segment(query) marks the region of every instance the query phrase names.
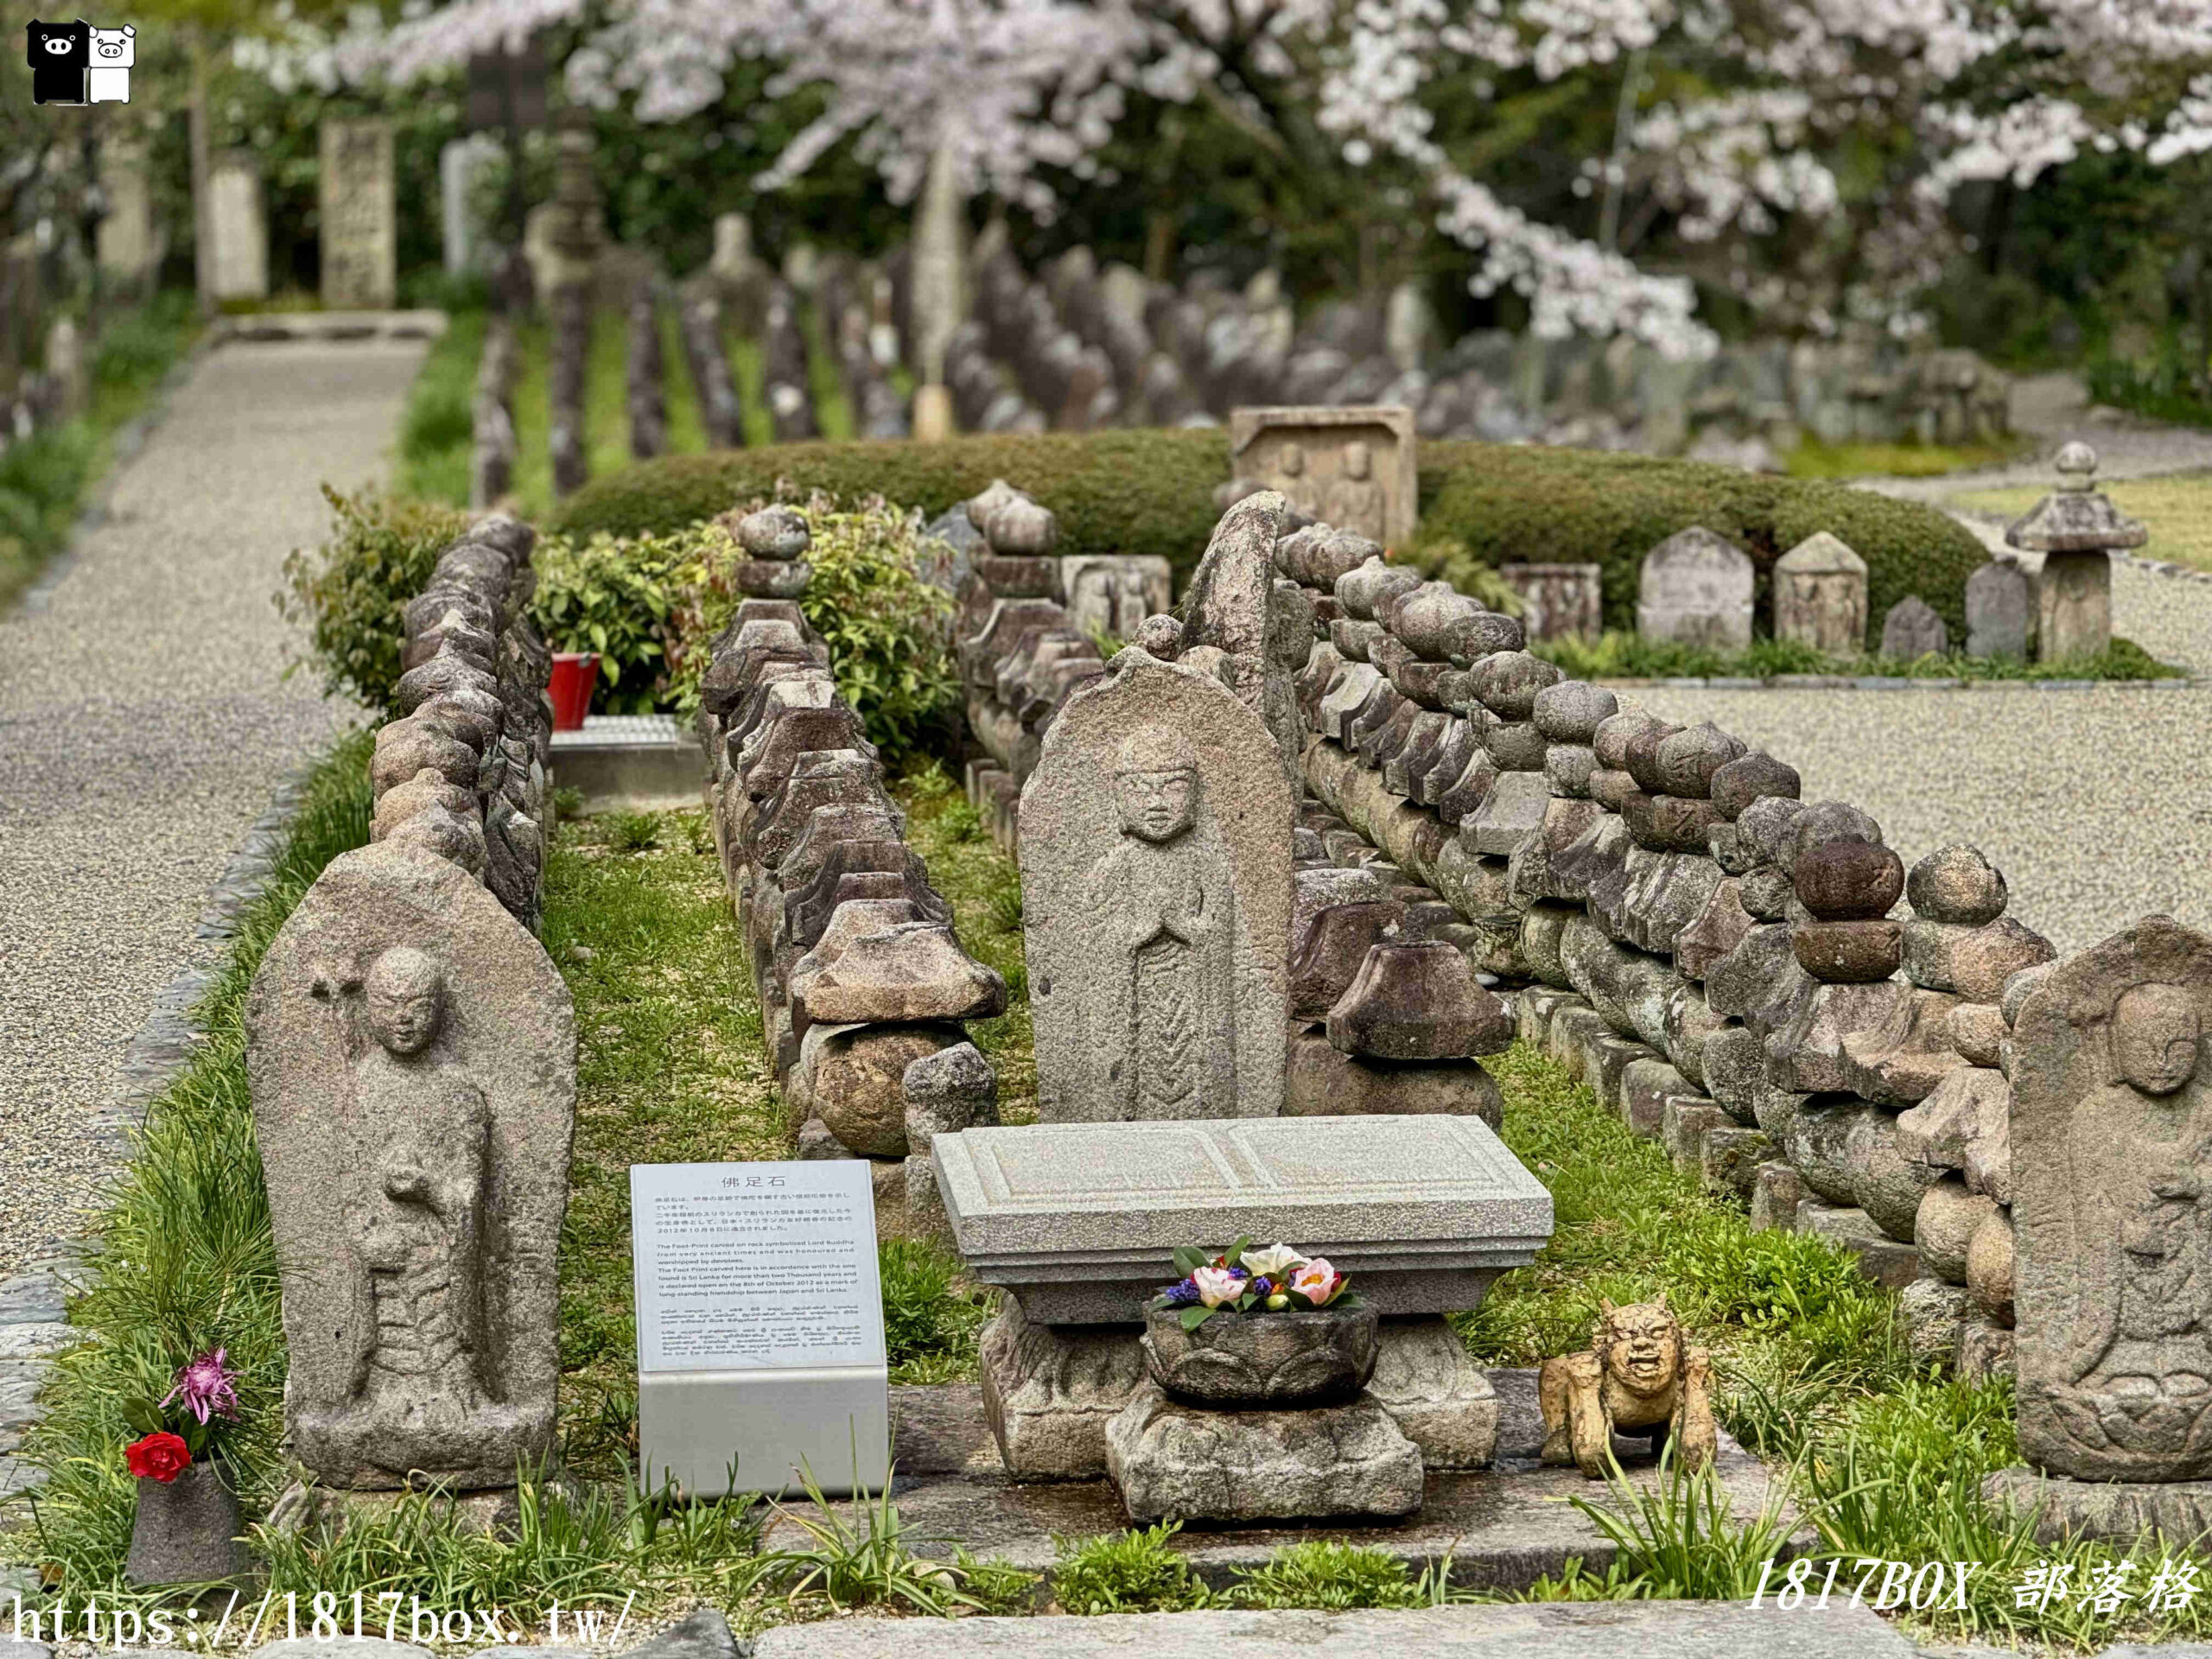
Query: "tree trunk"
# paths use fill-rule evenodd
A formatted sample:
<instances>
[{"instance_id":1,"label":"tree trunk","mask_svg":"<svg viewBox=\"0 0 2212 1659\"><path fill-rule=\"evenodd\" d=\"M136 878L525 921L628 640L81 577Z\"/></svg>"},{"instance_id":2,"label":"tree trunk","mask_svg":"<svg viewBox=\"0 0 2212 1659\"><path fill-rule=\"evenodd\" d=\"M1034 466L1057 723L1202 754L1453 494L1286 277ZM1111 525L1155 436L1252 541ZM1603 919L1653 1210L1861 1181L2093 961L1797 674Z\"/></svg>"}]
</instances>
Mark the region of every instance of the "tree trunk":
<instances>
[{"instance_id":1,"label":"tree trunk","mask_svg":"<svg viewBox=\"0 0 2212 1659\"><path fill-rule=\"evenodd\" d=\"M1175 256L1176 232L1174 214L1167 210L1154 208L1148 212L1143 274L1153 282L1172 282Z\"/></svg>"}]
</instances>

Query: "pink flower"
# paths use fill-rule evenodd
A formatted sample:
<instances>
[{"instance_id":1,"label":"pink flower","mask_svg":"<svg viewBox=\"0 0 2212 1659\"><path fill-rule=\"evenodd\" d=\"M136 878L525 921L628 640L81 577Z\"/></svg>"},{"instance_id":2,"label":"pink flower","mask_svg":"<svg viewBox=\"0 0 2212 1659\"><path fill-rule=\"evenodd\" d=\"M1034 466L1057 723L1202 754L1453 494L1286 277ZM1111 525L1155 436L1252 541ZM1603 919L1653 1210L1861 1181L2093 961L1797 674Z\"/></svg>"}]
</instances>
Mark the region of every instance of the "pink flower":
<instances>
[{"instance_id":1,"label":"pink flower","mask_svg":"<svg viewBox=\"0 0 2212 1659\"><path fill-rule=\"evenodd\" d=\"M1290 1287L1316 1306L1325 1306L1341 1293L1346 1281L1325 1258L1316 1257L1306 1262L1294 1273L1290 1280Z\"/></svg>"},{"instance_id":2,"label":"pink flower","mask_svg":"<svg viewBox=\"0 0 2212 1659\"><path fill-rule=\"evenodd\" d=\"M1236 1270L1207 1267L1197 1269L1192 1276L1203 1305L1210 1308L1233 1302L1244 1294L1247 1285L1246 1278Z\"/></svg>"},{"instance_id":3,"label":"pink flower","mask_svg":"<svg viewBox=\"0 0 2212 1659\"><path fill-rule=\"evenodd\" d=\"M196 1357L175 1374L173 1391L160 1402L163 1408L178 1402L203 1426L213 1414L235 1420L238 1404L235 1389L236 1374L226 1365L226 1350L218 1348Z\"/></svg>"}]
</instances>

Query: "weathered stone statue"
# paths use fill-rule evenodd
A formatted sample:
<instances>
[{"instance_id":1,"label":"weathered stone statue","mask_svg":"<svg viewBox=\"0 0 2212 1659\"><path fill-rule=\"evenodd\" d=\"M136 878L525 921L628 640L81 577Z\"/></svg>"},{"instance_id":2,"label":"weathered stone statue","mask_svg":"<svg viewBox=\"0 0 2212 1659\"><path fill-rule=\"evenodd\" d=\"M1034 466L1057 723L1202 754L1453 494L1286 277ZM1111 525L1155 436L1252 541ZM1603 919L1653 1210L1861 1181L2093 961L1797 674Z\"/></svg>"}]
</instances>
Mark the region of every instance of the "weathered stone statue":
<instances>
[{"instance_id":1,"label":"weathered stone statue","mask_svg":"<svg viewBox=\"0 0 2212 1659\"><path fill-rule=\"evenodd\" d=\"M1256 715L1211 677L1130 649L1062 708L1023 796L1021 852L1028 961L1037 1028L1040 1119L1050 1122L1275 1116L1282 1101L1292 800L1267 732Z\"/></svg>"},{"instance_id":2,"label":"weathered stone statue","mask_svg":"<svg viewBox=\"0 0 2212 1659\"><path fill-rule=\"evenodd\" d=\"M1339 457L1339 474L1327 490L1325 510L1320 516L1332 524L1351 528L1383 523L1387 515L1381 485L1374 477L1371 449L1364 441L1354 440L1346 443Z\"/></svg>"},{"instance_id":3,"label":"weathered stone statue","mask_svg":"<svg viewBox=\"0 0 2212 1659\"><path fill-rule=\"evenodd\" d=\"M249 1071L280 1269L289 1363L286 1409L295 1453L324 1486L379 1490L431 1480L466 1491L513 1484L518 1463L539 1459L551 1446L557 1370L557 1242L564 1208L574 1108L575 1029L568 992L540 944L482 886L447 859L389 841L340 856L327 868L275 940L256 979L248 1008Z\"/></svg>"},{"instance_id":4,"label":"weathered stone statue","mask_svg":"<svg viewBox=\"0 0 2212 1659\"><path fill-rule=\"evenodd\" d=\"M1717 1433L1711 1409L1711 1359L1706 1349L1688 1345L1681 1325L1662 1297L1656 1302L1618 1307L1601 1299L1601 1316L1592 1325L1591 1350L1545 1360L1539 1373L1539 1400L1546 1429L1541 1460L1553 1465L1573 1464L1590 1479L1606 1476L1612 1434L1650 1437L1656 1452L1671 1442L1678 1465L1694 1471L1709 1465L1717 1449Z\"/></svg>"},{"instance_id":5,"label":"weathered stone statue","mask_svg":"<svg viewBox=\"0 0 2212 1659\"><path fill-rule=\"evenodd\" d=\"M2015 1148L2020 1442L2024 1456L2044 1471L2089 1481L2178 1481L2212 1478L2212 1082L2199 1058L2212 1000L2212 938L2155 917L2052 970L2019 1010L2012 1136Z\"/></svg>"}]
</instances>

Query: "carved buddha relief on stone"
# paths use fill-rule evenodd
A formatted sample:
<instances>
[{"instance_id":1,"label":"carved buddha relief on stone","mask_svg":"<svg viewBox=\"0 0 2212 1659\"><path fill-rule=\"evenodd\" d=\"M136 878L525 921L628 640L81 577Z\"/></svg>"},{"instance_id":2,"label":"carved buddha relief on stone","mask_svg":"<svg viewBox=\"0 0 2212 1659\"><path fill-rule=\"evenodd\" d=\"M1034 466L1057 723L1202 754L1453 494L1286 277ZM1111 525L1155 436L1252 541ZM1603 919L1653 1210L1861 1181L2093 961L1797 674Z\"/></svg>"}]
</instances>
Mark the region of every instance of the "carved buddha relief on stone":
<instances>
[{"instance_id":1,"label":"carved buddha relief on stone","mask_svg":"<svg viewBox=\"0 0 2212 1659\"><path fill-rule=\"evenodd\" d=\"M2201 1478L2212 1472L2212 1070L2202 1059L2212 980L2212 940L2156 917L2055 969L2023 1005L2016 1028L2014 1122L2021 1442L2031 1460L2048 1472L2082 1478L2152 1481Z\"/></svg>"},{"instance_id":2,"label":"carved buddha relief on stone","mask_svg":"<svg viewBox=\"0 0 2212 1659\"><path fill-rule=\"evenodd\" d=\"M1116 658L1108 675L1075 692L1056 718L1020 806L1025 938L1036 1027L1040 1121L1092 1121L1274 1116L1281 1109L1288 941L1291 798L1274 742L1261 719L1213 677L1130 648Z\"/></svg>"}]
</instances>

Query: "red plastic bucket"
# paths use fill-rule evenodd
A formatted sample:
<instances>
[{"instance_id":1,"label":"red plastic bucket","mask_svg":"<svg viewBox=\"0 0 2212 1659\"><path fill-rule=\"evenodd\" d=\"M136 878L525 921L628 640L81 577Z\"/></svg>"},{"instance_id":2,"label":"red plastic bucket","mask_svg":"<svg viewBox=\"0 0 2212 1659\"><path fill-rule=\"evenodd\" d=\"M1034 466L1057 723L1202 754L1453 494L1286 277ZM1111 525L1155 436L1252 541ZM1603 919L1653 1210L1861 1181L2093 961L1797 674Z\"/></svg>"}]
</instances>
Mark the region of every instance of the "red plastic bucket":
<instances>
[{"instance_id":1,"label":"red plastic bucket","mask_svg":"<svg viewBox=\"0 0 2212 1659\"><path fill-rule=\"evenodd\" d=\"M556 730L578 730L583 728L596 685L599 660L597 652L556 652L553 657L549 690L554 713L553 724Z\"/></svg>"}]
</instances>

